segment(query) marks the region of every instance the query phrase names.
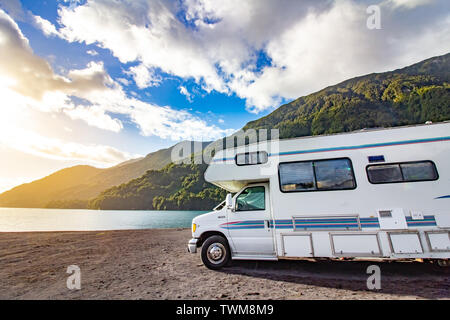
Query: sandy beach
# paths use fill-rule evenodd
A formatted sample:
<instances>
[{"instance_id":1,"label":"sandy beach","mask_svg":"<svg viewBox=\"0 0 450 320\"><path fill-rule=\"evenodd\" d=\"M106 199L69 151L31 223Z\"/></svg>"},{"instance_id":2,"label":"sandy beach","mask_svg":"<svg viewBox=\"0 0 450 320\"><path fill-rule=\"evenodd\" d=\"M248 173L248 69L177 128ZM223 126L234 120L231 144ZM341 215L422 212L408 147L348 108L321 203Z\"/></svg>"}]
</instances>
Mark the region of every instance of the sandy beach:
<instances>
[{"instance_id":1,"label":"sandy beach","mask_svg":"<svg viewBox=\"0 0 450 320\"><path fill-rule=\"evenodd\" d=\"M194 255L187 253L186 245L190 237L190 229L154 229L148 230L91 232L0 233L0 299L436 299L450 299L450 268L441 268L429 263L409 262L395 263L377 262L381 269L381 290L372 291L367 289L366 282L368 275L366 269L372 262L340 261L284 261L274 262L234 261L232 265L220 271L212 271L203 266L199 254ZM65 284L70 275L66 273L68 265L78 265L81 271L81 290L69 290Z\"/></svg>"}]
</instances>

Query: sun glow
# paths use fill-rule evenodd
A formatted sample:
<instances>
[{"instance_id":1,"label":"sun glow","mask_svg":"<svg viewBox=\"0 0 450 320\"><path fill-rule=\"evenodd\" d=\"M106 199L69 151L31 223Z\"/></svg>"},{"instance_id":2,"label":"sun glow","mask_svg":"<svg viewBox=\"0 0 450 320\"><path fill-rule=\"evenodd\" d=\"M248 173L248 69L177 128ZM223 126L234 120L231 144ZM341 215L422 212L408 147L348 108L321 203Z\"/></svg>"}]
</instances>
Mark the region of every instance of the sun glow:
<instances>
[{"instance_id":1,"label":"sun glow","mask_svg":"<svg viewBox=\"0 0 450 320\"><path fill-rule=\"evenodd\" d=\"M16 80L9 77L7 77L0 75L0 89L6 88L8 87L12 87L16 85L17 83L17 81ZM0 40L1 42L1 38L0 36Z\"/></svg>"}]
</instances>

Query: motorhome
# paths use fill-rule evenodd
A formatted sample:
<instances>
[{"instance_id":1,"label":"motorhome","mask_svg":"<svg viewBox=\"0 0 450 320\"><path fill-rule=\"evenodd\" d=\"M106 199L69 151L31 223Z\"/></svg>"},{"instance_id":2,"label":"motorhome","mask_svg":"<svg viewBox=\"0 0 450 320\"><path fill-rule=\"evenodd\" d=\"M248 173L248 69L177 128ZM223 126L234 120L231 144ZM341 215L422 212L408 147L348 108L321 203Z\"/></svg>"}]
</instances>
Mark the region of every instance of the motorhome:
<instances>
[{"instance_id":1,"label":"motorhome","mask_svg":"<svg viewBox=\"0 0 450 320\"><path fill-rule=\"evenodd\" d=\"M450 253L450 122L437 123L384 129L361 130L347 133L310 137L265 141L220 151L216 153L204 175L207 181L228 191L227 199L211 212L193 218L192 237L187 246L191 254L200 251L203 262L208 268L219 269L230 261L239 259L266 260L313 258L433 259L447 265Z\"/></svg>"}]
</instances>

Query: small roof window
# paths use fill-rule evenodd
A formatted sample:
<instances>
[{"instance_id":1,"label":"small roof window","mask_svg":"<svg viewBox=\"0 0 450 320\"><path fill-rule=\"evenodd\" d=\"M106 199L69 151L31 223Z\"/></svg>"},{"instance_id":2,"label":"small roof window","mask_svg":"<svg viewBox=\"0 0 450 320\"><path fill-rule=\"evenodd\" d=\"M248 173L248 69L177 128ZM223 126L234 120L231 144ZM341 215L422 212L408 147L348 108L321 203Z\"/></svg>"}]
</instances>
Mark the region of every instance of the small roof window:
<instances>
[{"instance_id":1,"label":"small roof window","mask_svg":"<svg viewBox=\"0 0 450 320\"><path fill-rule=\"evenodd\" d=\"M268 162L268 156L267 152L263 151L259 151L257 152L253 152L237 154L235 159L236 163L238 166L251 165L263 164Z\"/></svg>"}]
</instances>

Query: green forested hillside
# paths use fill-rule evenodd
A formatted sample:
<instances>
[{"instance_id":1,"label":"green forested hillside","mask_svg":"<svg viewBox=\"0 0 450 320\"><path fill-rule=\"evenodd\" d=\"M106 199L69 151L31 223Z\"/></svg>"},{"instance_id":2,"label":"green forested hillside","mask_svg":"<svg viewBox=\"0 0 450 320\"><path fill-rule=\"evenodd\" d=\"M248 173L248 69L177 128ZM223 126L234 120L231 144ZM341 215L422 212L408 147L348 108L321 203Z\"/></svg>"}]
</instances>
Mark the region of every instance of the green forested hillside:
<instances>
[{"instance_id":1,"label":"green forested hillside","mask_svg":"<svg viewBox=\"0 0 450 320\"><path fill-rule=\"evenodd\" d=\"M193 164L175 164L171 163L162 170L150 170L140 178L131 181L125 184L108 189L89 202L89 208L94 209L119 209L142 210L200 210L211 209L225 198L226 192L208 183L204 180L204 173L207 167L206 164L199 165Z\"/></svg>"},{"instance_id":2,"label":"green forested hillside","mask_svg":"<svg viewBox=\"0 0 450 320\"><path fill-rule=\"evenodd\" d=\"M309 95L297 99L279 108L270 114L260 119L248 123L243 129L279 128L281 138L288 138L309 135L314 135L344 132L365 128L380 127L388 127L411 124L423 123L427 121L442 121L450 119L450 53L446 55L429 59L405 68L386 73L372 74L351 79Z\"/></svg>"}]
</instances>

